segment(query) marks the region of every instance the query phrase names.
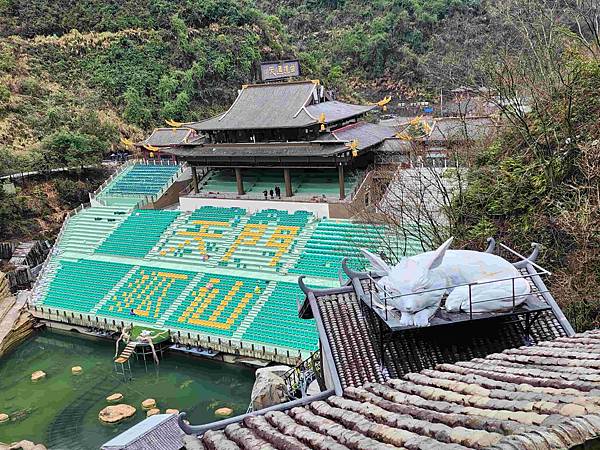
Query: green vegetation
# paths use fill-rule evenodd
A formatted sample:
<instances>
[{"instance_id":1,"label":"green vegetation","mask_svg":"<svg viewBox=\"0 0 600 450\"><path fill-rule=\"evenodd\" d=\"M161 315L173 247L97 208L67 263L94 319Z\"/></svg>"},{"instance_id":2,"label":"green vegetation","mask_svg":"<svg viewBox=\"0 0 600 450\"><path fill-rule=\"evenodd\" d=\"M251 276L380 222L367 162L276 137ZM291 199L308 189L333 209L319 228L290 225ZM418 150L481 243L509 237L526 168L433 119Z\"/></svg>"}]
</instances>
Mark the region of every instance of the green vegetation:
<instances>
[{"instance_id":1,"label":"green vegetation","mask_svg":"<svg viewBox=\"0 0 600 450\"><path fill-rule=\"evenodd\" d=\"M600 89L600 42L587 41L584 36L575 36L555 24L534 21L530 23L538 31L554 31L552 40L531 39L536 56L512 55L496 63L489 82L504 99L529 98L531 112L525 113L508 101L502 109L509 127L493 145L480 154L476 164L469 174L469 184L460 204L456 203L460 219L458 233L464 242L481 247L487 236L497 236L516 248L526 248L531 241L543 243L542 264L554 272L551 278L551 288L576 330L600 326L600 303L597 298L600 287L600 133L596 122L600 111L600 99L597 94Z\"/></svg>"},{"instance_id":2,"label":"green vegetation","mask_svg":"<svg viewBox=\"0 0 600 450\"><path fill-rule=\"evenodd\" d=\"M314 0L300 3L291 1L269 2L260 0L259 4L286 24L288 32L294 37L294 42L300 42L300 57L312 73L334 84L336 88L343 88L344 73L358 81L388 79L394 82L419 82L423 75L420 59L429 47L431 39L443 20L452 14L463 11L473 15L480 14L480 0L379 0L366 2L357 0Z\"/></svg>"},{"instance_id":3,"label":"green vegetation","mask_svg":"<svg viewBox=\"0 0 600 450\"><path fill-rule=\"evenodd\" d=\"M0 5L0 78L0 149L3 171L19 170L68 164L81 165L97 161L101 156L118 147L120 134L137 139L165 119L192 120L212 114L231 101L239 85L252 79L253 70L260 60L278 58L292 52L280 35L281 25L277 20L258 11L250 2L185 0L168 3L157 0L111 4L101 0L68 3L44 0L24 4L9 0Z\"/></svg>"},{"instance_id":4,"label":"green vegetation","mask_svg":"<svg viewBox=\"0 0 600 450\"><path fill-rule=\"evenodd\" d=\"M23 183L20 179L15 183L17 194L7 194L0 183L0 235L2 240L53 239L60 228L64 219L65 212L73 209L89 200L88 193L94 191L108 176L107 171L98 169L87 169L69 174L54 175L51 179L43 176L28 179Z\"/></svg>"},{"instance_id":5,"label":"green vegetation","mask_svg":"<svg viewBox=\"0 0 600 450\"><path fill-rule=\"evenodd\" d=\"M429 42L442 21L459 12L471 15L480 14L479 0L379 0L375 2L316 0L301 3L221 0L177 0L167 3L160 0L128 1L113 3L102 0L69 1L39 0L24 3L13 0L0 1L0 171L6 172L65 164L83 165L96 160L119 147L119 136L138 139L166 119L181 121L201 119L222 110L233 99L240 84L253 80L259 61L299 56L305 75L323 80L346 95L356 93L377 98L368 83L394 79L393 86L385 86L385 92L407 82L422 82L421 59L430 46ZM46 155L48 149L68 156Z\"/></svg>"}]
</instances>

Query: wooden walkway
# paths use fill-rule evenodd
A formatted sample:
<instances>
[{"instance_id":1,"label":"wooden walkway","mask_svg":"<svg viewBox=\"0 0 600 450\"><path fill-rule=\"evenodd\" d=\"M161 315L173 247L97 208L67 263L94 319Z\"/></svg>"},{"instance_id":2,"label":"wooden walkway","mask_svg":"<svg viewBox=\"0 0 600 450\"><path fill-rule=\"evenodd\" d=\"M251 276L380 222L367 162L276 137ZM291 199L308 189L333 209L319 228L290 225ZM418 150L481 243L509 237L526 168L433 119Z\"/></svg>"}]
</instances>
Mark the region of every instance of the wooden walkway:
<instances>
[{"instance_id":1,"label":"wooden walkway","mask_svg":"<svg viewBox=\"0 0 600 450\"><path fill-rule=\"evenodd\" d=\"M128 361L135 350L136 344L135 342L129 342L121 353L115 360L116 363L122 364Z\"/></svg>"}]
</instances>

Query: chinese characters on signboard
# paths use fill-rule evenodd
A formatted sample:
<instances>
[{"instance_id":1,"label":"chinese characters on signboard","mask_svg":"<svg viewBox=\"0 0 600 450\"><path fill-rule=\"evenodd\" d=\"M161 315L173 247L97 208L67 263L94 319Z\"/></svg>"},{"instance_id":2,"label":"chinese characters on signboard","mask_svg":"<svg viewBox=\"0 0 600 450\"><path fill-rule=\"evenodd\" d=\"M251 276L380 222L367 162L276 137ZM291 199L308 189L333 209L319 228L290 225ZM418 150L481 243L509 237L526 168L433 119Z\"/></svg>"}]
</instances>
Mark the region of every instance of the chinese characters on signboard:
<instances>
[{"instance_id":1,"label":"chinese characters on signboard","mask_svg":"<svg viewBox=\"0 0 600 450\"><path fill-rule=\"evenodd\" d=\"M263 81L266 81L291 77L295 77L300 75L300 68L298 60L285 60L287 61L282 61L270 63L261 63L261 77Z\"/></svg>"}]
</instances>

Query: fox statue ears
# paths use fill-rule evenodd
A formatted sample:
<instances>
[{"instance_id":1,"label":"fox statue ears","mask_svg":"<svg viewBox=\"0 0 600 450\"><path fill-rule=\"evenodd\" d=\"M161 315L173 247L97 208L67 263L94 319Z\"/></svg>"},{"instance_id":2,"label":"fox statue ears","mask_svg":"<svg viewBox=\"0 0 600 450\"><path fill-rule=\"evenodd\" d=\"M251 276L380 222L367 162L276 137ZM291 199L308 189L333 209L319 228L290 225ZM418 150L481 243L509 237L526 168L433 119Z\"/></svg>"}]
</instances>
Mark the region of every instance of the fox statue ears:
<instances>
[{"instance_id":1,"label":"fox statue ears","mask_svg":"<svg viewBox=\"0 0 600 450\"><path fill-rule=\"evenodd\" d=\"M433 252L429 252L431 255L429 260L426 265L426 269L429 270L437 268L442 262L446 252L455 238L451 237ZM361 248L361 251L371 264L374 270L384 275L388 275L392 268L380 257L366 250Z\"/></svg>"},{"instance_id":2,"label":"fox statue ears","mask_svg":"<svg viewBox=\"0 0 600 450\"><path fill-rule=\"evenodd\" d=\"M432 252L433 254L427 266L428 270L434 269L441 265L446 252L449 248L453 241L454 237L450 237L450 238L434 251Z\"/></svg>"},{"instance_id":3,"label":"fox statue ears","mask_svg":"<svg viewBox=\"0 0 600 450\"><path fill-rule=\"evenodd\" d=\"M383 275L384 276L388 275L391 269L389 265L381 258L365 249L361 248L360 250L369 261L375 271Z\"/></svg>"}]
</instances>

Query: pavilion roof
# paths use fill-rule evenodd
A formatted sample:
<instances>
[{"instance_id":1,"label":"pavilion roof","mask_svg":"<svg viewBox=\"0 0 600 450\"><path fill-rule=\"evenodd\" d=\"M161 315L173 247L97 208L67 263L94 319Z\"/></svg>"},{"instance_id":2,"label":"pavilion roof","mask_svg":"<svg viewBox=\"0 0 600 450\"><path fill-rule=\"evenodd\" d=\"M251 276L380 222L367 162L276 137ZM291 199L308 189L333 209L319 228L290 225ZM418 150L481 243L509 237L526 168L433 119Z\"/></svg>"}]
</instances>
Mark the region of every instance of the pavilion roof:
<instances>
[{"instance_id":1,"label":"pavilion roof","mask_svg":"<svg viewBox=\"0 0 600 450\"><path fill-rule=\"evenodd\" d=\"M184 158L229 157L290 157L297 156L308 157L312 156L325 157L332 156L344 152L348 152L348 148L341 143L321 143L301 142L293 143L255 143L233 144L207 144L195 146L188 146L169 149L168 153Z\"/></svg>"},{"instance_id":2,"label":"pavilion roof","mask_svg":"<svg viewBox=\"0 0 600 450\"><path fill-rule=\"evenodd\" d=\"M188 128L157 128L145 139L137 143L138 146L149 145L159 147L167 147L187 143L188 139L194 134L194 131Z\"/></svg>"},{"instance_id":3,"label":"pavilion roof","mask_svg":"<svg viewBox=\"0 0 600 450\"><path fill-rule=\"evenodd\" d=\"M361 150L374 146L381 143L386 139L394 137L396 130L394 127L386 126L378 124L360 121L362 122L353 123L331 131L329 139L333 139L344 142L350 142L354 140L358 141L358 149Z\"/></svg>"},{"instance_id":4,"label":"pavilion roof","mask_svg":"<svg viewBox=\"0 0 600 450\"><path fill-rule=\"evenodd\" d=\"M364 114L377 107L374 105L360 105L350 104L338 101L327 101L307 106L306 110L309 114L311 116L317 120L320 118L321 114L325 114L325 123L329 123L336 122Z\"/></svg>"},{"instance_id":5,"label":"pavilion roof","mask_svg":"<svg viewBox=\"0 0 600 450\"><path fill-rule=\"evenodd\" d=\"M319 98L318 90L321 86L311 81L269 83L243 86L236 99L227 111L212 118L187 125L191 128L200 131L231 130L248 130L286 128L301 128L319 124L320 113L325 112L326 123L337 121L357 116L371 110L374 106L364 106L348 104L336 101L329 101L313 104L314 100Z\"/></svg>"},{"instance_id":6,"label":"pavilion roof","mask_svg":"<svg viewBox=\"0 0 600 450\"><path fill-rule=\"evenodd\" d=\"M478 140L483 139L494 134L497 129L497 125L490 117L467 117L463 118L457 117L448 117L435 119L432 129L428 136L424 137L423 140L428 141L449 141Z\"/></svg>"}]
</instances>

